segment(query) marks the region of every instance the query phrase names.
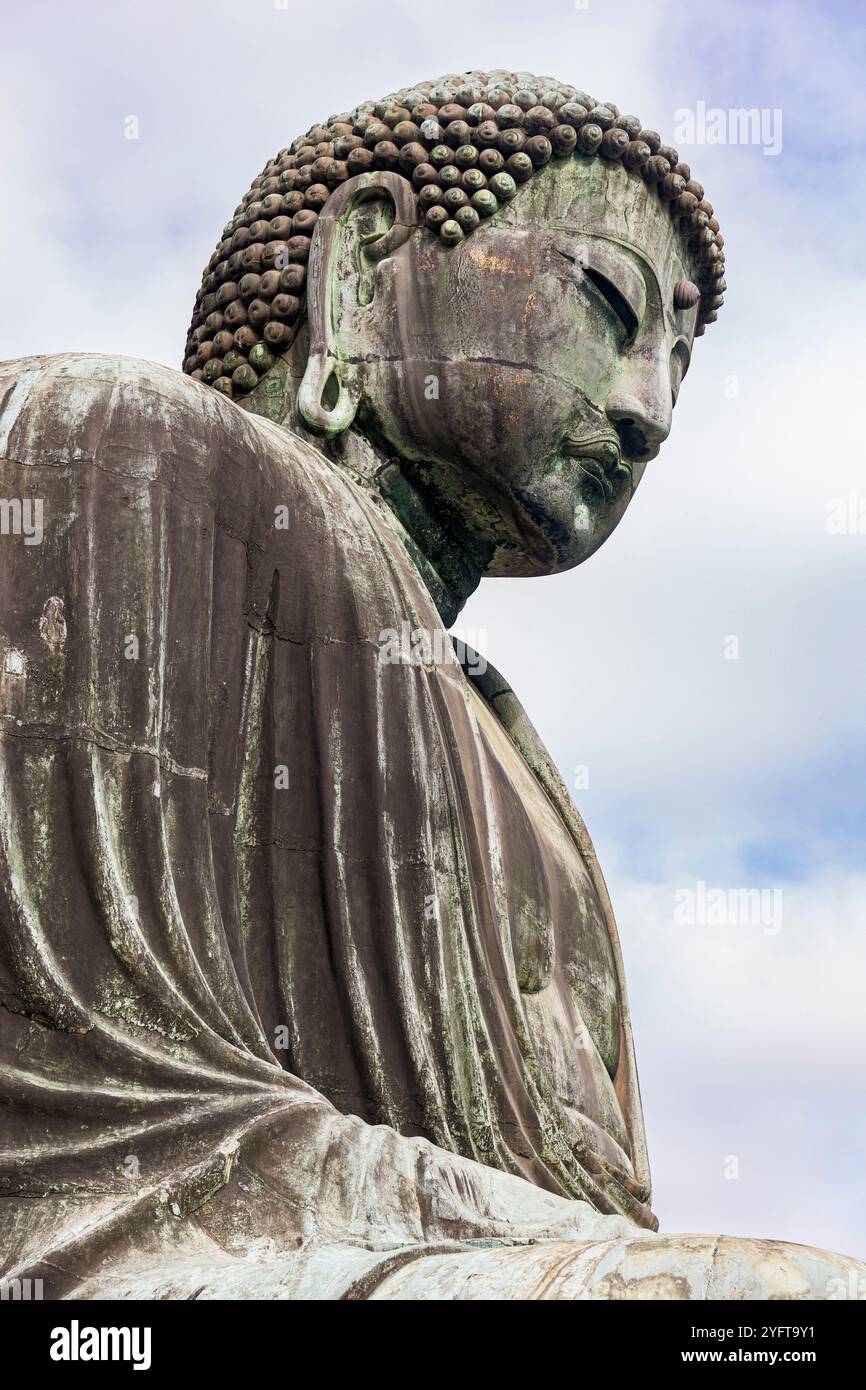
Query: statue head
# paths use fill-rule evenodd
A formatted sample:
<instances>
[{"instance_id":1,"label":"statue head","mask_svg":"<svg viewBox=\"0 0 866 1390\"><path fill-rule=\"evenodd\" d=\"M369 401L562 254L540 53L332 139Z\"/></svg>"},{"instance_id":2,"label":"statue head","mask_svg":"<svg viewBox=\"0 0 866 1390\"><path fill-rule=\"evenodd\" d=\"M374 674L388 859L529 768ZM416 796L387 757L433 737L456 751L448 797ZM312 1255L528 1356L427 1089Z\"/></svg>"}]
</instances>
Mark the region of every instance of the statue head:
<instances>
[{"instance_id":1,"label":"statue head","mask_svg":"<svg viewBox=\"0 0 866 1390\"><path fill-rule=\"evenodd\" d=\"M331 119L280 153L254 182L211 259L196 305L184 369L249 406L301 425L329 442L358 431L422 489L483 554L486 574L539 574L571 568L593 553L612 531L665 437L695 339L714 318L725 290L723 241L711 206L676 152L634 118L552 79L498 72L440 79Z\"/></svg>"}]
</instances>

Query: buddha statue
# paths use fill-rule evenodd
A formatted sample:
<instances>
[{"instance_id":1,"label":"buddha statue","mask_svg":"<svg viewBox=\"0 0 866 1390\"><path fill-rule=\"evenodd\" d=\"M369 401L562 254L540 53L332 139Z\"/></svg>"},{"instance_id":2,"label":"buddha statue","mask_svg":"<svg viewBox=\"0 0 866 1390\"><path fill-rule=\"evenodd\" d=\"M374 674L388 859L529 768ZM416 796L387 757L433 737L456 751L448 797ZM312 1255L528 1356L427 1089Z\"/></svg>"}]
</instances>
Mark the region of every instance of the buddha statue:
<instances>
[{"instance_id":1,"label":"buddha statue","mask_svg":"<svg viewBox=\"0 0 866 1390\"><path fill-rule=\"evenodd\" d=\"M315 126L265 166L224 230L198 292L181 373L146 362L74 353L2 364L0 454L8 502L39 507L41 537L4 533L0 547L0 1041L6 1133L0 1157L4 1279L40 1279L49 1298L824 1298L866 1270L849 1258L775 1241L657 1233L620 945L610 901L585 826L516 695L493 667L447 634L481 577L549 575L580 565L610 536L665 438L695 340L715 319L725 291L723 239L712 206L675 150L618 108L546 77L474 72L418 85Z\"/></svg>"}]
</instances>

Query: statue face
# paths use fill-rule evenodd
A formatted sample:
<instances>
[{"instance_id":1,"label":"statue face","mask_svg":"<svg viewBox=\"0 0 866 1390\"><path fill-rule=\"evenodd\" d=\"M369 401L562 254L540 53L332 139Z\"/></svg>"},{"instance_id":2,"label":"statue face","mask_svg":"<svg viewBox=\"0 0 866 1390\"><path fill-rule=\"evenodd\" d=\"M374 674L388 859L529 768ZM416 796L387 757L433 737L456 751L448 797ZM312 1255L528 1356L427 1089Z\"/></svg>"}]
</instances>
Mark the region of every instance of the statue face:
<instances>
[{"instance_id":1,"label":"statue face","mask_svg":"<svg viewBox=\"0 0 866 1390\"><path fill-rule=\"evenodd\" d=\"M618 524L646 468L669 432L673 405L689 360L697 310L674 309L674 285L694 272L668 211L643 181L597 159L573 161L538 172L507 208L453 249L419 230L377 266L366 291L338 326L340 346L361 364L361 415L423 481L460 507L472 526L496 543L490 574L537 574L569 569L591 555Z\"/></svg>"}]
</instances>

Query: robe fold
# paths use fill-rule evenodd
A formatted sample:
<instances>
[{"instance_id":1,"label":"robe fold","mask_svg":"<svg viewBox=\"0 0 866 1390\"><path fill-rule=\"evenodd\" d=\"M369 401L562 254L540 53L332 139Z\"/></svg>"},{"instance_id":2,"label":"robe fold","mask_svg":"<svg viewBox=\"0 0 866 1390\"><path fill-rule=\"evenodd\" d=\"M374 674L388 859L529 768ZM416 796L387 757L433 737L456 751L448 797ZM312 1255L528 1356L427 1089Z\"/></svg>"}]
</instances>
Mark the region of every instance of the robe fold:
<instances>
[{"instance_id":1,"label":"robe fold","mask_svg":"<svg viewBox=\"0 0 866 1390\"><path fill-rule=\"evenodd\" d=\"M653 1229L646 1152L620 952L611 907L584 826L515 696L492 668L468 676L452 652L431 599L381 502L306 442L173 371L132 360L70 354L0 367L0 493L6 504L0 547L0 1185L11 1268L37 1268L49 1251L84 1239L88 1251L153 1247L153 1222L201 1210L247 1161L257 1176L234 1193L231 1222L238 1240L276 1239L275 1196L298 1213L331 1210L323 1193L337 1181L341 1194L330 1239L345 1239L365 1192L367 1237L399 1210L392 1244L495 1234L502 1222L483 1192L524 1192L513 1230L593 1222L593 1211ZM387 657L389 632L440 636L419 658ZM433 1222L422 1176L432 1166L457 1215Z\"/></svg>"}]
</instances>

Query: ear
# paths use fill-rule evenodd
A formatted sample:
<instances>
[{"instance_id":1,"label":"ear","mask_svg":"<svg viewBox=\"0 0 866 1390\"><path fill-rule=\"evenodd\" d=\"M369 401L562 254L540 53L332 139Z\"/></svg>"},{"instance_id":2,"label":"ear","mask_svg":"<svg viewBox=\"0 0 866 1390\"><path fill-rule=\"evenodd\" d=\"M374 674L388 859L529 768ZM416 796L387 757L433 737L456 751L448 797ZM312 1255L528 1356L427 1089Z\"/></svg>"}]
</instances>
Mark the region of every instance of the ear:
<instances>
[{"instance_id":1,"label":"ear","mask_svg":"<svg viewBox=\"0 0 866 1390\"><path fill-rule=\"evenodd\" d=\"M410 182L392 171L364 173L338 186L320 213L313 236L308 264L307 295L310 352L296 402L302 419L311 430L327 436L339 435L351 425L358 408L360 389L356 364L340 357L338 328L344 316L372 301L374 264L396 251L419 225L416 193Z\"/></svg>"}]
</instances>

